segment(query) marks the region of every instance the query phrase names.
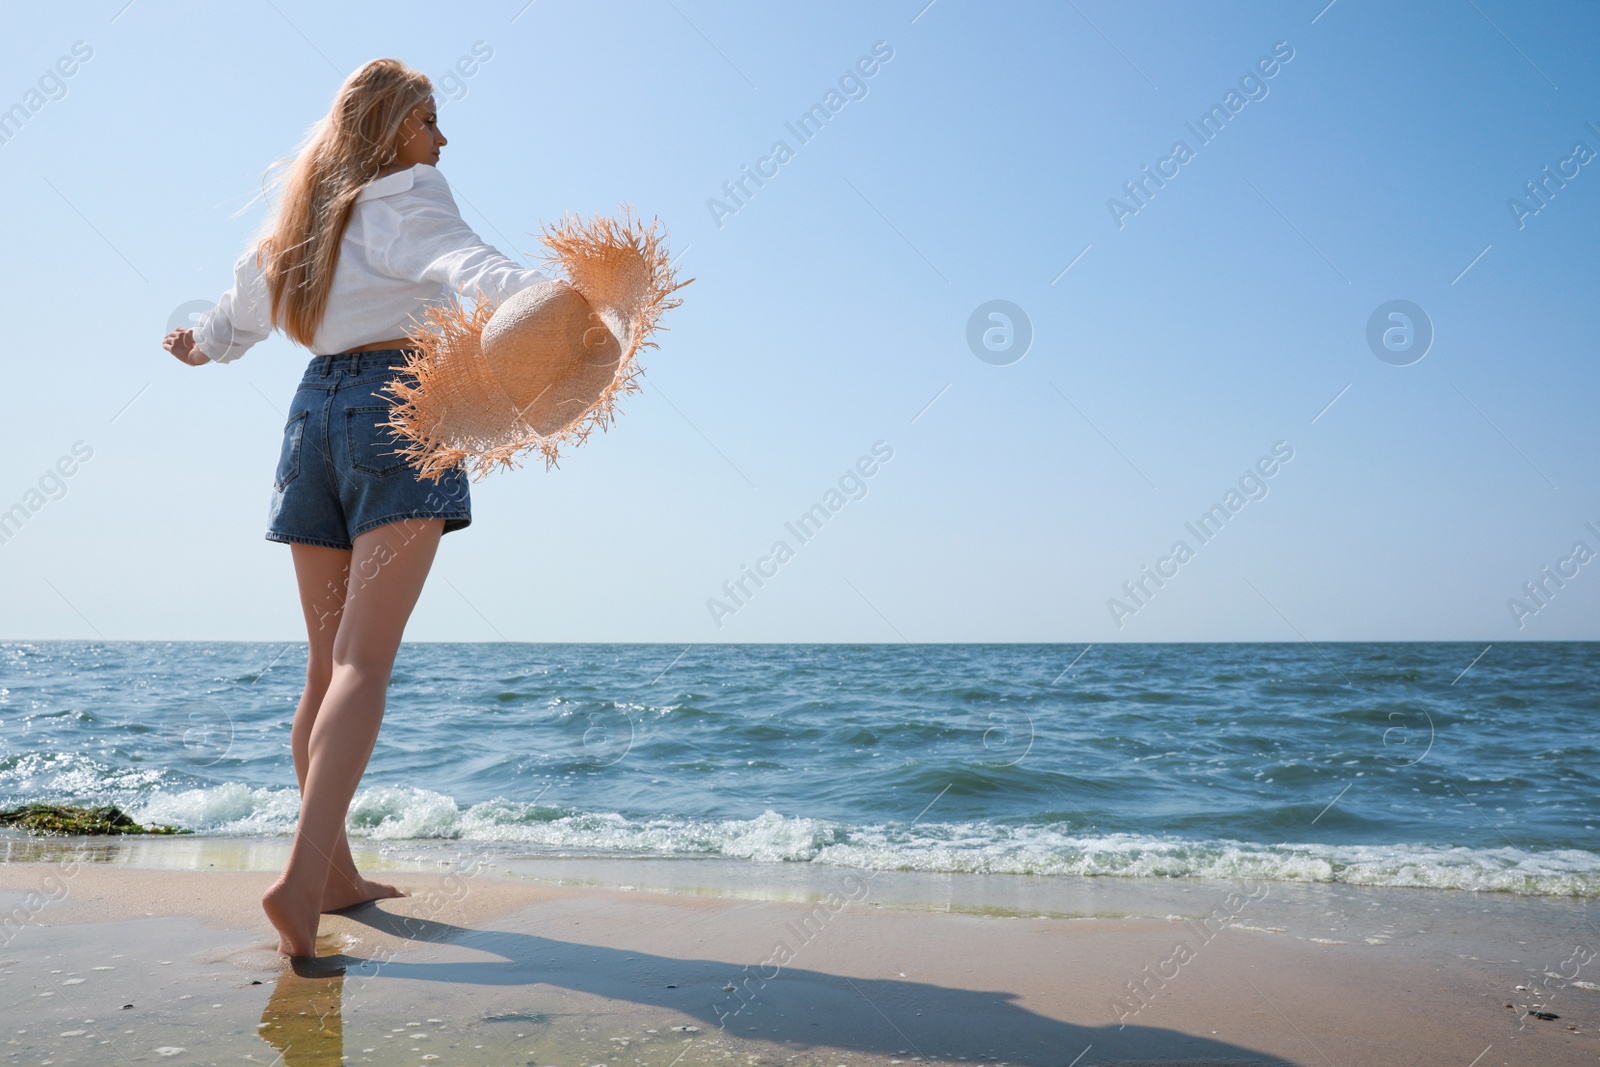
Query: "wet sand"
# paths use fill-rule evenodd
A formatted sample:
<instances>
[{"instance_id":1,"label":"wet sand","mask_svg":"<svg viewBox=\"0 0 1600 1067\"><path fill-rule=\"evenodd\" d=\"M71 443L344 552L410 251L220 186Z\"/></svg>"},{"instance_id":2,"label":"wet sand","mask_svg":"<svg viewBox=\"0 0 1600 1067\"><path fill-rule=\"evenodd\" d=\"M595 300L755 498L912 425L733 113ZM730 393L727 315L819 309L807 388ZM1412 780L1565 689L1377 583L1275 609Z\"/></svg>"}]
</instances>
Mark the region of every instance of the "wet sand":
<instances>
[{"instance_id":1,"label":"wet sand","mask_svg":"<svg viewBox=\"0 0 1600 1067\"><path fill-rule=\"evenodd\" d=\"M1586 901L1318 885L919 874L718 860L508 859L460 842L357 849L358 862L413 894L323 918L318 960L294 965L278 957L257 900L283 860L283 842L183 839L101 842L7 839L0 877L0 1054L6 1063L518 1064L605 1065L986 1063L1088 1067L1093 1064L1554 1065L1600 1062L1600 958L1600 929Z\"/></svg>"}]
</instances>

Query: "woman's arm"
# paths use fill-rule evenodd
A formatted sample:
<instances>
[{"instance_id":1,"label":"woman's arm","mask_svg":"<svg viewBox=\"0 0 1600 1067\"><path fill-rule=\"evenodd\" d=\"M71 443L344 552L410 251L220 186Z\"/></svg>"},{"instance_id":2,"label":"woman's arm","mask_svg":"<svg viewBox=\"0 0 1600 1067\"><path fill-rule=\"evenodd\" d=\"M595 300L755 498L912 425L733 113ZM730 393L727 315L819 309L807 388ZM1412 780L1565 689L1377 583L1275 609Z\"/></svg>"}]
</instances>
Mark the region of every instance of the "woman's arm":
<instances>
[{"instance_id":1,"label":"woman's arm","mask_svg":"<svg viewBox=\"0 0 1600 1067\"><path fill-rule=\"evenodd\" d=\"M480 288L488 299L497 302L535 283L556 280L552 274L522 266L483 241L462 218L442 175L423 176L419 173L427 168L418 167L419 178L407 193L371 201L385 240L372 249L374 264L392 277L416 283L438 281L460 296L475 297Z\"/></svg>"},{"instance_id":2,"label":"woman's arm","mask_svg":"<svg viewBox=\"0 0 1600 1067\"><path fill-rule=\"evenodd\" d=\"M226 363L236 360L255 344L267 338L271 334L270 300L264 276L258 264L256 248L253 244L237 261L234 268L235 283L221 298L216 306L198 317L192 329L174 331L163 345L178 358L194 366L209 362ZM183 343L185 334L192 350L185 355L175 346Z\"/></svg>"}]
</instances>

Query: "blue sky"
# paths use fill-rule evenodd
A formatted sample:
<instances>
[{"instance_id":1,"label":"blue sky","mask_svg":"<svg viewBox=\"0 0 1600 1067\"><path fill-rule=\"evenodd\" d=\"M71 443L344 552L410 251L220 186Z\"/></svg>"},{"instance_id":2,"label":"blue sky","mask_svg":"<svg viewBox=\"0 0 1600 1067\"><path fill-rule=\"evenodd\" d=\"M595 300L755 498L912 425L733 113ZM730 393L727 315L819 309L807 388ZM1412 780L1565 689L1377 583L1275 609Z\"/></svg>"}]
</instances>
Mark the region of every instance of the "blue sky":
<instances>
[{"instance_id":1,"label":"blue sky","mask_svg":"<svg viewBox=\"0 0 1600 1067\"><path fill-rule=\"evenodd\" d=\"M396 56L436 79L447 146L440 164L472 226L509 255L536 253L540 224L629 202L665 223L688 286L618 423L548 472L536 465L475 484L473 527L447 537L407 635L414 640L663 641L1592 640L1600 617L1600 569L1574 547L1600 552L1595 403L1600 153L1600 5L1467 0L1433 3L904 3L757 5L685 1L326 5L294 0L217 5L112 1L9 10L0 107L23 106L0 142L7 375L0 508L24 507L0 548L0 638L299 639L303 634L288 549L262 538L284 413L309 354L276 335L232 365L185 368L158 347L175 308L219 296L260 215L260 177L325 110L344 73L375 56ZM1390 301L1409 301L1431 323L1431 347L1378 358L1367 322ZM969 319L995 299L1020 307L1033 335L1025 355L969 346ZM788 127L835 88L837 112L804 144ZM784 525L831 499L838 507L804 543ZM734 205L722 187L761 165L771 176ZM1169 177L1136 203L1123 185L1165 165ZM1219 503L1227 520L1205 541L1187 527ZM847 475L877 444L893 454L857 483ZM493 53L467 76L442 80L475 50ZM1209 142L1189 128L1220 105Z\"/></svg>"}]
</instances>

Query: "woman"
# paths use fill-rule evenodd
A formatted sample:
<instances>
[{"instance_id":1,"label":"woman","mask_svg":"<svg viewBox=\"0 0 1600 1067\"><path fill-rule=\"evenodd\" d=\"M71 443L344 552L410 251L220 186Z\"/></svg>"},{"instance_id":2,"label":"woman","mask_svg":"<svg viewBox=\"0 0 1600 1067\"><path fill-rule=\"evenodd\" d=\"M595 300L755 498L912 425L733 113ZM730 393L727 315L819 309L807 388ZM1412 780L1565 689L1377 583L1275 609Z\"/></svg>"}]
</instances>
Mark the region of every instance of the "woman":
<instances>
[{"instance_id":1,"label":"woman","mask_svg":"<svg viewBox=\"0 0 1600 1067\"><path fill-rule=\"evenodd\" d=\"M279 935L279 951L292 957L314 956L319 914L402 893L392 886L366 879L356 870L344 832L347 811L376 741L393 660L443 534L470 525L470 502L465 472L452 468L436 483L421 480L394 453L398 443L386 425L392 396L383 387L403 371L405 332L427 306L479 290L495 301L551 276L522 267L483 242L462 219L442 175L435 168L442 146L429 78L392 59L378 59L350 75L281 178L278 210L235 266L235 285L193 327L168 333L163 347L188 365L231 362L276 328L315 354L292 400L274 484L267 539L290 544L309 639L307 680L290 735L302 806L288 865L263 897L263 908Z\"/></svg>"}]
</instances>

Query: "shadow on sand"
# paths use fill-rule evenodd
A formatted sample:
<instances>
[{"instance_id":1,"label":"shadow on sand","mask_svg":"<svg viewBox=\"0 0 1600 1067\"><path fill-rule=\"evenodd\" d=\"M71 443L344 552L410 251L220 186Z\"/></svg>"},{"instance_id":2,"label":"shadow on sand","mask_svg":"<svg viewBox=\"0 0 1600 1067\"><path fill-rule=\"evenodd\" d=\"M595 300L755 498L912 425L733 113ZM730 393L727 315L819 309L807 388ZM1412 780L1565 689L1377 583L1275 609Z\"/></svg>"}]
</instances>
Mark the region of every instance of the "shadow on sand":
<instances>
[{"instance_id":1,"label":"shadow on sand","mask_svg":"<svg viewBox=\"0 0 1600 1067\"><path fill-rule=\"evenodd\" d=\"M707 1035L720 1028L730 1037L830 1047L866 1055L935 1058L1058 1067L1137 1061L1182 1064L1255 1064L1264 1067L1294 1067L1290 1061L1229 1043L1160 1028L1135 1025L1082 1026L1061 1022L1018 1007L1016 993L941 987L914 981L852 978L789 966L734 993L724 990L735 967L724 961L656 956L508 931L474 930L431 920L391 914L372 904L341 913L378 931L414 942L443 943L500 957L498 961L410 962L338 955L298 961L281 976L263 1014L260 1035L282 1054L287 1067L340 1064L342 1053L341 1003L346 980L384 978L512 988L544 986L659 1008L699 1021Z\"/></svg>"}]
</instances>

